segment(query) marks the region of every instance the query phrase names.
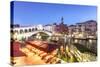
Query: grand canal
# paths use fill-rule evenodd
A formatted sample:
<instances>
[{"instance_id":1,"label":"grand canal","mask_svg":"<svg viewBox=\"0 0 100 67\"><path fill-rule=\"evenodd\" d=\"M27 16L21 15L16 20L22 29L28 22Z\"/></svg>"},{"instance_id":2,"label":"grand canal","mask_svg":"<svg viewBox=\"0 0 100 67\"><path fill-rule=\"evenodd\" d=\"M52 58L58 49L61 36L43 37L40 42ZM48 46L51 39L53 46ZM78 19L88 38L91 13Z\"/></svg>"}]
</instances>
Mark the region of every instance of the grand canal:
<instances>
[{"instance_id":1,"label":"grand canal","mask_svg":"<svg viewBox=\"0 0 100 67\"><path fill-rule=\"evenodd\" d=\"M59 46L56 50L57 52L56 58L57 57L66 62L81 62L96 61L97 59L97 39L87 39L77 38L79 39L75 38L69 38L65 37L67 38L63 37L57 37L53 36L55 37L47 37L49 38L44 40L50 43L53 43ZM40 39L41 41L45 39ZM46 37L44 36L43 36L44 38Z\"/></svg>"},{"instance_id":2,"label":"grand canal","mask_svg":"<svg viewBox=\"0 0 100 67\"><path fill-rule=\"evenodd\" d=\"M35 64L51 64L66 63L81 62L89 62L96 61L97 59L97 39L92 39L74 38L63 37L61 36L62 37L55 36L49 37L51 36L42 36L44 35L40 36L35 35L33 36L32 36L26 39L22 38L22 40L20 41L15 41L14 40L15 44L13 42L13 46L14 44L16 48L16 45L18 48L17 44L18 44L21 46L17 49L15 49L15 54L16 52L16 50L23 52L25 54L24 59L23 57L21 61L20 59L22 58L16 59L16 56L15 59L17 60L12 60L13 63L15 63L15 65L21 65L28 64L26 65Z\"/></svg>"}]
</instances>

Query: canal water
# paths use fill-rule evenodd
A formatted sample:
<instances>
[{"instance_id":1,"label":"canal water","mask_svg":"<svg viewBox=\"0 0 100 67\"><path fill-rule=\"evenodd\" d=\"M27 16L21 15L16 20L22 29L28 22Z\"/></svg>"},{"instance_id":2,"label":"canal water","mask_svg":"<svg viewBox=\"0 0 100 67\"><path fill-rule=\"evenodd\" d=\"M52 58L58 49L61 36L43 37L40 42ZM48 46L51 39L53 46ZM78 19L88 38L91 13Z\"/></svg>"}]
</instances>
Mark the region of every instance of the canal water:
<instances>
[{"instance_id":1,"label":"canal water","mask_svg":"<svg viewBox=\"0 0 100 67\"><path fill-rule=\"evenodd\" d=\"M61 44L65 47L63 47L64 49L67 48L67 49L63 51L65 54L63 54L59 51L58 53L58 57L67 62L90 62L88 61L92 62L90 61L96 61L97 59L97 40L95 39L80 39L66 38L66 40L62 39L60 39L64 42Z\"/></svg>"},{"instance_id":2,"label":"canal water","mask_svg":"<svg viewBox=\"0 0 100 67\"><path fill-rule=\"evenodd\" d=\"M97 55L97 40L87 39L89 40L83 40L79 39L81 40L74 40L73 44L79 49L83 49L82 48L87 51L91 52ZM75 42L76 41L78 42Z\"/></svg>"},{"instance_id":3,"label":"canal water","mask_svg":"<svg viewBox=\"0 0 100 67\"><path fill-rule=\"evenodd\" d=\"M64 39L63 37L59 38L60 37L57 38L53 37L55 38L49 37L50 38L49 41L52 41L57 40L54 42L60 42L59 39L63 42L61 43L63 47L65 50L64 50L62 54L61 52L63 51L59 51L59 47L58 50L58 52L57 57L65 61L66 62L82 62L87 61L85 62L92 61L96 61L97 59L97 40L95 39L80 39L66 38Z\"/></svg>"}]
</instances>

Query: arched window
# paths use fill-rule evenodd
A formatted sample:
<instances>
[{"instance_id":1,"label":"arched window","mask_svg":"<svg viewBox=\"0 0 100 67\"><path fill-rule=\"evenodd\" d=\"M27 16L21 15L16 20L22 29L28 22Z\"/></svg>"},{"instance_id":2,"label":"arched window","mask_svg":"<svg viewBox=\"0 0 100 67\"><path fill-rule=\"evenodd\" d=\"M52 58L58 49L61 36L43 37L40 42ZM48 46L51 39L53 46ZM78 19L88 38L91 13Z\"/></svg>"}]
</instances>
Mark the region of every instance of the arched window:
<instances>
[{"instance_id":1,"label":"arched window","mask_svg":"<svg viewBox=\"0 0 100 67\"><path fill-rule=\"evenodd\" d=\"M29 29L29 32L31 32L31 29Z\"/></svg>"},{"instance_id":2,"label":"arched window","mask_svg":"<svg viewBox=\"0 0 100 67\"><path fill-rule=\"evenodd\" d=\"M10 30L10 33L14 33L14 31L12 30Z\"/></svg>"},{"instance_id":3,"label":"arched window","mask_svg":"<svg viewBox=\"0 0 100 67\"><path fill-rule=\"evenodd\" d=\"M15 30L14 33L18 33L18 30Z\"/></svg>"},{"instance_id":4,"label":"arched window","mask_svg":"<svg viewBox=\"0 0 100 67\"><path fill-rule=\"evenodd\" d=\"M35 28L35 31L39 29Z\"/></svg>"},{"instance_id":5,"label":"arched window","mask_svg":"<svg viewBox=\"0 0 100 67\"><path fill-rule=\"evenodd\" d=\"M25 29L25 33L29 32L27 30L27 29Z\"/></svg>"},{"instance_id":6,"label":"arched window","mask_svg":"<svg viewBox=\"0 0 100 67\"><path fill-rule=\"evenodd\" d=\"M32 31L34 31L34 28L32 28Z\"/></svg>"},{"instance_id":7,"label":"arched window","mask_svg":"<svg viewBox=\"0 0 100 67\"><path fill-rule=\"evenodd\" d=\"M23 31L21 28L20 33L20 34L24 32Z\"/></svg>"}]
</instances>

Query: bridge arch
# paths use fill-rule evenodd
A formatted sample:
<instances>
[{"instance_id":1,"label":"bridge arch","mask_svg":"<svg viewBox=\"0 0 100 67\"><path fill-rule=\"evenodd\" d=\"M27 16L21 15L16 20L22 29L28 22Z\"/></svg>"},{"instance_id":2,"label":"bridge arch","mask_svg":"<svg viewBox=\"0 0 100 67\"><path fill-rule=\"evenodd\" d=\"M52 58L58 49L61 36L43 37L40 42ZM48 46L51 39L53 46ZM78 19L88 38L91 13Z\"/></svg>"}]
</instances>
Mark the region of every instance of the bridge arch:
<instances>
[{"instance_id":1,"label":"bridge arch","mask_svg":"<svg viewBox=\"0 0 100 67\"><path fill-rule=\"evenodd\" d=\"M42 31L37 31L31 32L31 35L29 36L35 35L33 34L41 33L41 32L46 34L50 36L52 36L52 32L48 31L46 31L40 30Z\"/></svg>"}]
</instances>

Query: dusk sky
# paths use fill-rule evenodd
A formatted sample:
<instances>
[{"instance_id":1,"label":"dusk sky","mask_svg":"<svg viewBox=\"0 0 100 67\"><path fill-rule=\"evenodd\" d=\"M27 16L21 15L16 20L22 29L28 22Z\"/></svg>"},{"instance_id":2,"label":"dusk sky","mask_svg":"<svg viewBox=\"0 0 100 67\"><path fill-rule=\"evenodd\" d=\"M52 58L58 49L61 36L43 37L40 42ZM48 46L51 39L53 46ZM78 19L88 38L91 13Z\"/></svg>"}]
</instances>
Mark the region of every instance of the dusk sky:
<instances>
[{"instance_id":1,"label":"dusk sky","mask_svg":"<svg viewBox=\"0 0 100 67\"><path fill-rule=\"evenodd\" d=\"M79 22L83 22L89 20L97 20L97 7L95 6L91 6L75 5L61 4L57 4L43 3L29 2L15 1L14 2L13 9L14 7L13 20L14 20L13 23L15 24L19 24L27 26L25 25L30 25L45 24L43 25L47 24L51 24L55 22L58 23L62 22L61 21L61 17L65 18L64 19L64 23L70 25L70 24L74 24Z\"/></svg>"}]
</instances>

